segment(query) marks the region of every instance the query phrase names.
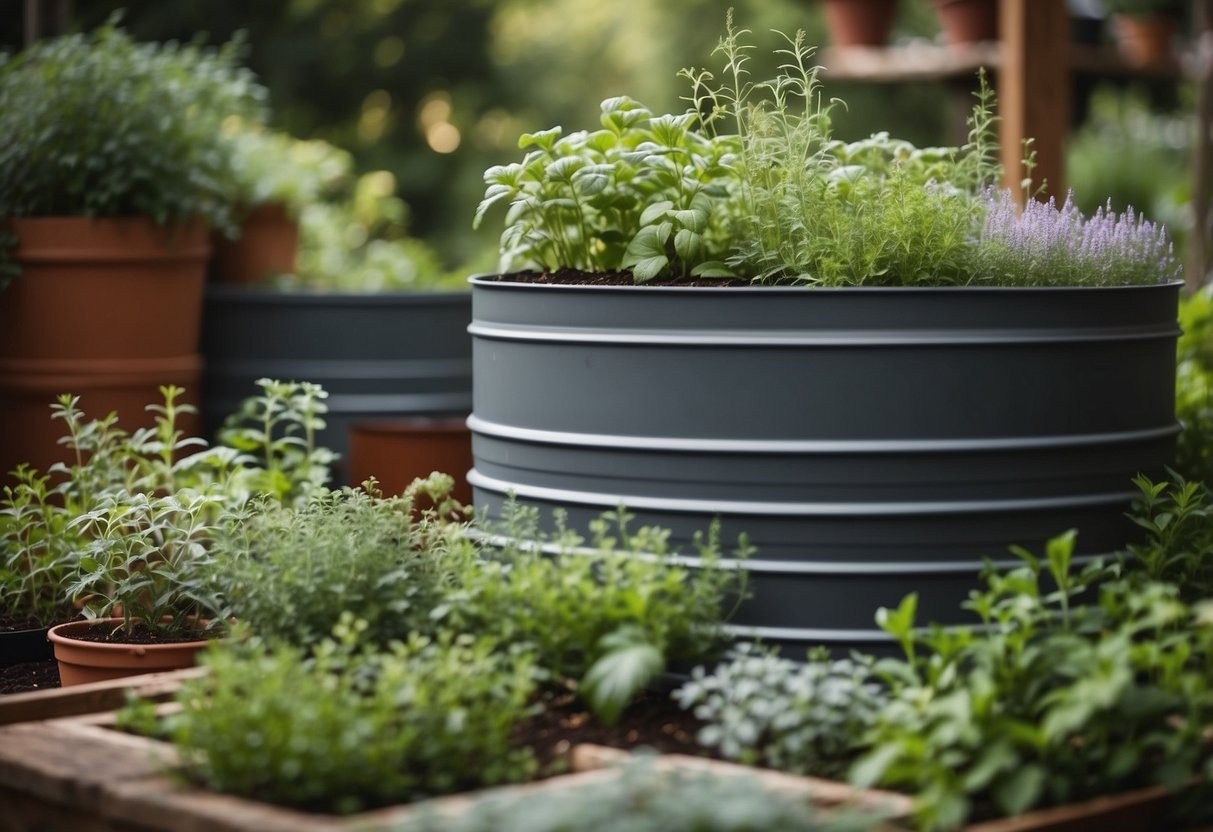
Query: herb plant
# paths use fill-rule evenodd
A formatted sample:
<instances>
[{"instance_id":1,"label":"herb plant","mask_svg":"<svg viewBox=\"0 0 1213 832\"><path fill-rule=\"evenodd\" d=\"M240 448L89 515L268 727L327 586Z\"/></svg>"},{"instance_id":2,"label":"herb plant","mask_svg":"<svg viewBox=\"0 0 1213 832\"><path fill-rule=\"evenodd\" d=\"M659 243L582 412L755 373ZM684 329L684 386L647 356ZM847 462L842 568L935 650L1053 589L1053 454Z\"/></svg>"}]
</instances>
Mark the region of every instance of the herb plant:
<instances>
[{"instance_id":1,"label":"herb plant","mask_svg":"<svg viewBox=\"0 0 1213 832\"><path fill-rule=\"evenodd\" d=\"M484 176L488 188L475 216L477 226L494 203L509 202L505 230L501 240L503 268L517 265L602 271L630 268L638 283L662 276L717 276L729 274L720 261L725 253L720 200L726 196L737 141L700 132L696 113L656 116L633 99L623 96L604 101L601 106L601 130L563 135L560 128L522 135L518 147L528 151L521 163L491 167Z\"/></svg>"},{"instance_id":2,"label":"herb plant","mask_svg":"<svg viewBox=\"0 0 1213 832\"><path fill-rule=\"evenodd\" d=\"M538 791L530 794L481 798L453 819L424 813L393 828L402 832L494 832L498 830L528 830L532 832L572 832L591 829L597 832L791 832L865 832L879 827L879 817L869 812L822 812L800 800L774 793L747 777L711 775L705 772L663 771L644 758L628 763L616 778L580 784L576 789Z\"/></svg>"},{"instance_id":3,"label":"herb plant","mask_svg":"<svg viewBox=\"0 0 1213 832\"><path fill-rule=\"evenodd\" d=\"M229 416L218 437L222 443L250 455L257 465L249 467L246 487L249 493L267 493L280 500L304 500L321 491L331 476L330 466L337 457L332 451L316 445L316 434L325 427L327 391L315 383L285 381L263 378L255 382L262 394L246 398L237 412Z\"/></svg>"},{"instance_id":4,"label":"herb plant","mask_svg":"<svg viewBox=\"0 0 1213 832\"><path fill-rule=\"evenodd\" d=\"M128 627L141 620L158 628L162 615L170 616L169 630L181 627L187 615L220 615L223 603L208 579L211 557L206 549L222 514L239 512L250 497L272 487L271 498L311 493L316 487L310 478L328 479L320 451L302 455L293 443L279 441L283 426L315 418L322 390L299 391L298 386L267 382L273 390L296 393L275 399L274 419L261 424L257 433L264 469L254 457L226 444L209 447L203 439L185 436L178 419L194 410L179 400L184 391L172 385L162 388L163 403L149 405L155 424L128 432L118 426L115 414L91 420L78 408L79 397L64 394L52 408L52 418L63 422L66 461L53 465L45 474L22 465L0 500L0 597L8 610L47 626L73 617L79 603L87 616L104 615L122 606Z\"/></svg>"},{"instance_id":5,"label":"herb plant","mask_svg":"<svg viewBox=\"0 0 1213 832\"><path fill-rule=\"evenodd\" d=\"M236 40L215 51L198 44L143 44L134 42L112 19L89 34L74 34L42 41L0 66L0 133L6 137L0 150L0 217L72 216L111 217L141 215L163 224L199 219L224 230L232 224L231 148L219 126L231 114L256 121L264 114L267 93L238 62L243 46Z\"/></svg>"},{"instance_id":6,"label":"herb plant","mask_svg":"<svg viewBox=\"0 0 1213 832\"><path fill-rule=\"evenodd\" d=\"M358 648L363 624L347 614L335 629L333 639L319 643L309 657L298 647L258 643L216 645L205 659L209 675L189 683L177 697L183 710L171 720L171 732L191 776L213 790L316 810L350 813L367 807L526 779L536 766L529 751L511 746L511 732L527 716L535 681L534 662L522 651L498 650L490 640L443 635L434 640L414 636L382 652Z\"/></svg>"},{"instance_id":7,"label":"herb plant","mask_svg":"<svg viewBox=\"0 0 1213 832\"><path fill-rule=\"evenodd\" d=\"M830 660L824 656L811 654L807 663L795 662L749 644L740 644L729 659L709 674L701 665L693 670L690 680L674 693L679 704L707 724L696 737L705 747L716 748L728 759L799 774L842 776L862 747L862 739L886 703L881 686L875 681L870 660L861 658Z\"/></svg>"},{"instance_id":8,"label":"herb plant","mask_svg":"<svg viewBox=\"0 0 1213 832\"><path fill-rule=\"evenodd\" d=\"M1059 209L1052 198L1046 203L1029 199L1022 210L1007 191L989 191L982 234L975 255L980 278L1001 285L1119 285L1164 282L1178 278L1181 270L1166 230L1136 215L1131 207L1121 215L1113 211L1110 202L1089 218L1082 215L1069 196Z\"/></svg>"},{"instance_id":9,"label":"herb plant","mask_svg":"<svg viewBox=\"0 0 1213 832\"><path fill-rule=\"evenodd\" d=\"M731 13L715 53L721 57L721 71L687 68L680 73L691 85L688 111L680 115L654 115L625 96L603 102L602 130L563 135L560 128L523 135L519 147L528 151L520 163L490 168L485 175L487 190L474 218L477 225L497 202L509 203L501 242L502 270L523 267L609 272L629 268L637 284L661 277L674 281L703 277L742 277L758 283L792 283L817 286L885 285L889 286L1107 284L1166 282L1179 272L1165 232L1128 211L1119 216L1106 207L1087 219L1069 203L1061 209L1031 203L1022 221L1014 216L1010 194L993 190L1000 178L993 97L982 76L967 143L957 148L917 148L881 132L861 142L845 143L832 138L832 110L843 102L826 99L804 32L781 36L780 67L769 80L750 77L751 31L734 26Z\"/></svg>"},{"instance_id":10,"label":"herb plant","mask_svg":"<svg viewBox=\"0 0 1213 832\"><path fill-rule=\"evenodd\" d=\"M1213 293L1206 287L1181 300L1179 310L1181 332L1177 347L1176 388L1176 416L1184 427L1177 441L1175 466L1178 473L1189 481L1201 481L1213 487Z\"/></svg>"},{"instance_id":11,"label":"herb plant","mask_svg":"<svg viewBox=\"0 0 1213 832\"><path fill-rule=\"evenodd\" d=\"M415 514L413 496L383 498L373 491L346 489L320 494L294 509L264 497L215 536L215 556L222 564L221 576L235 616L261 638L308 647L328 637L345 611L354 611L363 622L362 643L383 646L393 639L406 639L410 633L430 633L435 629L431 615L457 576L452 564L465 559L469 543L457 534L461 527L443 522L433 514Z\"/></svg>"},{"instance_id":12,"label":"herb plant","mask_svg":"<svg viewBox=\"0 0 1213 832\"><path fill-rule=\"evenodd\" d=\"M926 829L955 829L980 807L1014 815L1035 806L1067 802L1150 784L1179 789L1202 771L1210 756L1202 732L1213 716L1213 628L1180 599L1175 585L1121 575L1121 568L1092 564L1078 571L1071 564L1075 535L1072 531L1049 542L1044 560L1020 550L1024 565L1007 573L988 572L985 592L975 592L966 606L981 616L982 628L914 630L914 596L909 596L897 610L882 610L877 620L904 647L906 659L877 665L890 687L892 702L881 713L867 739L872 747L852 770L852 780L861 786L879 784L916 793L919 820Z\"/></svg>"},{"instance_id":13,"label":"herb plant","mask_svg":"<svg viewBox=\"0 0 1213 832\"><path fill-rule=\"evenodd\" d=\"M73 520L71 525L89 542L74 556L79 575L66 589L68 597L84 599L83 613L87 619L102 618L120 613L122 631L129 636L139 630L175 636L194 634L222 626L226 607L212 577L214 562L208 546L216 511L223 504L223 493L209 489L196 492L185 491L163 496L118 491L103 498L97 508Z\"/></svg>"},{"instance_id":14,"label":"herb plant","mask_svg":"<svg viewBox=\"0 0 1213 832\"><path fill-rule=\"evenodd\" d=\"M556 679L581 680L581 692L601 719L610 723L635 694L672 661L695 662L711 655L723 645L721 625L728 615L727 603L744 593L744 571L721 567L719 544L714 531L696 541L701 566L693 573L669 551L668 532L654 528L628 529L629 517L622 511L591 523L589 544L563 528L545 546L527 541L543 541L534 511L515 507L491 539L496 546L463 571L444 604L434 612L444 627L460 631L493 633L505 643L527 645L535 651L538 663Z\"/></svg>"}]
</instances>

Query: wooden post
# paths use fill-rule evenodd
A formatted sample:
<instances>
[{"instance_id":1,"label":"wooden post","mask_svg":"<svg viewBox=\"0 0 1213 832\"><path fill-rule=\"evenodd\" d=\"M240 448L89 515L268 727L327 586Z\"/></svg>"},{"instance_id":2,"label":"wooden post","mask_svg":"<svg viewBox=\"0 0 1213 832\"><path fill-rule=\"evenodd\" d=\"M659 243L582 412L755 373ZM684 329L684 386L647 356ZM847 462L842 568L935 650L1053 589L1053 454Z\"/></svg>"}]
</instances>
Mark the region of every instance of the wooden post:
<instances>
[{"instance_id":1,"label":"wooden post","mask_svg":"<svg viewBox=\"0 0 1213 832\"><path fill-rule=\"evenodd\" d=\"M1005 183L1022 203L1024 196L1019 182L1026 174L1021 164L1024 138L1033 138L1037 164L1033 176L1032 190L1047 182L1047 194L1064 198L1064 146L1068 130L1070 110L1069 21L1065 2L1058 0L1000 0L1000 22L1002 54L998 83L1000 126L999 134Z\"/></svg>"},{"instance_id":2,"label":"wooden post","mask_svg":"<svg viewBox=\"0 0 1213 832\"><path fill-rule=\"evenodd\" d=\"M1185 283L1188 291L1195 291L1208 280L1213 269L1213 253L1210 249L1212 244L1213 225L1210 221L1210 204L1213 199L1213 94L1213 0L1198 0L1194 5L1194 29L1196 70L1198 93L1196 112L1197 126L1193 156L1193 220L1189 256L1185 272Z\"/></svg>"}]
</instances>

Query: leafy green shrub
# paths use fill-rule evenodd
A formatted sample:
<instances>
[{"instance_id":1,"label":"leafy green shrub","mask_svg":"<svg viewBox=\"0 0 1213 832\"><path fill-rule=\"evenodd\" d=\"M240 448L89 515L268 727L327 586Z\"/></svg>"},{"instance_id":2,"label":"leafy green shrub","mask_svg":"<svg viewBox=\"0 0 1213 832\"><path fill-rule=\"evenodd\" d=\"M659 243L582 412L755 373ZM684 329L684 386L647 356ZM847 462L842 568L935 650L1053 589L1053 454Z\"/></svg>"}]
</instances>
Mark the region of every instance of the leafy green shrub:
<instances>
[{"instance_id":1,"label":"leafy green shrub","mask_svg":"<svg viewBox=\"0 0 1213 832\"><path fill-rule=\"evenodd\" d=\"M982 284L1145 283L1172 280L1178 270L1165 231L1127 211L1123 217L1107 209L1086 219L1073 207L1030 211L1022 222L1010 211L1011 197L994 189L1000 178L992 95L983 80L964 147L919 149L881 133L851 145L832 139L832 109L839 101L826 101L803 31L787 37L776 55L782 62L771 79L756 80L750 77L751 31L734 27L731 12L716 51L723 58L719 78L712 71L687 69L680 74L691 83L690 110L680 115L654 115L625 96L603 102L602 130L562 135L560 128L522 135L519 146L527 152L521 163L492 167L484 174L487 188L474 222L500 201L508 203L501 245L503 270L524 267L602 272L630 269L635 281L741 276L760 283L794 283L832 287L856 285L925 286Z\"/></svg>"},{"instance_id":2,"label":"leafy green shrub","mask_svg":"<svg viewBox=\"0 0 1213 832\"><path fill-rule=\"evenodd\" d=\"M536 511L517 508L506 512L507 520L491 541L499 547L466 566L443 605L435 611L443 626L457 631L493 633L507 644L526 644L535 650L538 663L558 679L582 679L582 691L601 718L610 722L639 689L673 661L695 662L711 655L723 645L722 623L727 617L729 600L744 594L744 571L721 567L719 544L714 531L696 540L700 565L691 570L669 551L667 531L648 527L630 531L624 511L592 522L588 547L579 536L562 529L545 544L527 542L547 539L537 528Z\"/></svg>"},{"instance_id":3,"label":"leafy green shrub","mask_svg":"<svg viewBox=\"0 0 1213 832\"><path fill-rule=\"evenodd\" d=\"M452 564L466 558L470 543L458 536L459 526L444 523L431 514L414 517L414 493L424 488L440 498L443 485L448 492L452 484L448 476L444 483L424 482L402 497L385 498L363 490L347 489L319 494L295 509L263 498L216 536L215 555L223 564L222 579L235 616L261 638L310 647L328 636L345 611L353 611L365 623L364 642L376 645L435 630L431 613L441 602L456 573Z\"/></svg>"},{"instance_id":4,"label":"leafy green shrub","mask_svg":"<svg viewBox=\"0 0 1213 832\"><path fill-rule=\"evenodd\" d=\"M1188 603L1213 598L1213 521L1213 498L1206 484L1177 478L1172 481L1156 483L1139 476L1134 481L1140 492L1131 517L1136 524L1145 531L1145 538L1128 546L1127 553L1131 559L1125 568L1141 571L1149 580L1174 584Z\"/></svg>"},{"instance_id":5,"label":"leafy green shrub","mask_svg":"<svg viewBox=\"0 0 1213 832\"><path fill-rule=\"evenodd\" d=\"M1213 629L1205 615L1181 602L1177 586L1121 574L1122 568L1091 564L1077 573L1071 565L1075 534L1070 532L1049 542L1044 562L1021 549L1025 565L1007 573L988 572L985 592L975 592L966 606L980 615L983 627L914 631L915 596L909 596L897 610L881 610L877 621L904 647L906 659L878 664L893 697L867 738L870 749L851 772L853 781L862 786L879 784L916 793L920 823L927 829L955 829L980 806L1014 815L1035 806L1062 803L1155 783L1177 790L1203 771L1211 756L1203 733L1213 716ZM1088 597L1092 603L1074 606L1073 599Z\"/></svg>"},{"instance_id":6,"label":"leafy green shrub","mask_svg":"<svg viewBox=\"0 0 1213 832\"><path fill-rule=\"evenodd\" d=\"M1179 316L1182 331L1177 345L1176 415L1184 428L1177 441L1175 468L1187 480L1203 482L1213 487L1213 289L1206 287L1180 301Z\"/></svg>"},{"instance_id":7,"label":"leafy green shrub","mask_svg":"<svg viewBox=\"0 0 1213 832\"><path fill-rule=\"evenodd\" d=\"M214 647L205 659L209 675L192 682L177 696L183 710L171 720L170 730L192 778L217 791L318 810L346 813L373 806L525 779L535 770L531 755L510 745L512 729L526 716L535 681L533 661L522 651L499 651L491 640L443 635L433 641L415 636L385 652L357 649L363 624L346 614L331 639L320 643L309 657L299 648L281 644L268 648L258 643Z\"/></svg>"},{"instance_id":8,"label":"leafy green shrub","mask_svg":"<svg viewBox=\"0 0 1213 832\"><path fill-rule=\"evenodd\" d=\"M90 421L78 407L78 397L63 395L52 409L52 418L63 421L66 462L54 464L45 475L24 465L16 470L16 483L5 487L0 502L0 598L6 608L46 625L73 618L78 600L88 616L104 615L118 605L125 607L128 627L136 618L158 623L161 614L169 614L176 624L194 611L221 617L222 606L214 588L202 577L212 572L206 547L222 513L238 512L251 495L266 492L283 499L310 492L329 475L320 453L300 454L279 436L285 425L297 424L323 411L307 405L310 396L323 396L323 391L299 391L297 386L268 382L282 397L272 398L274 418L262 422L253 444L264 452L261 461L226 444L209 448L203 439L185 436L178 426L179 418L195 409L178 401L183 391L175 386L162 387L163 403L148 405L156 424L128 433L117 426L115 414Z\"/></svg>"},{"instance_id":9,"label":"leafy green shrub","mask_svg":"<svg viewBox=\"0 0 1213 832\"><path fill-rule=\"evenodd\" d=\"M879 827L879 817L872 813L834 812L826 816L800 800L768 791L748 777L714 775L702 772L660 771L643 759L625 765L618 778L587 783L563 790L554 789L521 796L485 797L452 819L425 814L394 827L401 832L495 832L499 830L527 830L531 832L709 832L865 832Z\"/></svg>"},{"instance_id":10,"label":"leafy green shrub","mask_svg":"<svg viewBox=\"0 0 1213 832\"><path fill-rule=\"evenodd\" d=\"M707 724L696 737L705 747L718 748L726 758L795 773L840 776L855 758L864 735L886 703L881 686L874 681L870 659L829 659L811 654L807 663L794 662L745 643L737 647L732 657L709 674L702 666L694 668L690 680L674 693L678 703Z\"/></svg>"},{"instance_id":11,"label":"leafy green shrub","mask_svg":"<svg viewBox=\"0 0 1213 832\"><path fill-rule=\"evenodd\" d=\"M161 224L200 219L222 230L232 226L231 146L219 129L224 118L234 115L256 120L262 117L267 95L249 71L238 66L242 45L236 40L215 51L197 44L137 44L112 20L89 34L74 34L43 41L0 66L0 184L0 217L144 215Z\"/></svg>"}]
</instances>

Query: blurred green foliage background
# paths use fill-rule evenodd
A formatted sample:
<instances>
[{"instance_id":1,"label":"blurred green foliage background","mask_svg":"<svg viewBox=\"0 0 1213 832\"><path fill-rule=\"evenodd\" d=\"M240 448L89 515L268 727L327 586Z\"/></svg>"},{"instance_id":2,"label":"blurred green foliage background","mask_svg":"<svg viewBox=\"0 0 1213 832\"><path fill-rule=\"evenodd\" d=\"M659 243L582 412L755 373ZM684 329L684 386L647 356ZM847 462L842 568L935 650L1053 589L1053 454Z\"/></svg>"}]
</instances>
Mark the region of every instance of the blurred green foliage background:
<instances>
[{"instance_id":1,"label":"blurred green foliage background","mask_svg":"<svg viewBox=\"0 0 1213 832\"><path fill-rule=\"evenodd\" d=\"M488 166L516 160L519 133L559 125L568 129L595 128L601 99L627 93L656 111L681 112L685 83L675 73L687 66L718 66L710 54L723 29L726 10L733 6L738 23L755 31L805 29L810 43L828 44L821 4L815 0L215 0L184 2L155 0L45 0L65 4L68 29L92 28L123 7L125 27L140 39L225 41L239 31L247 32L249 65L272 91L272 126L304 139L322 139L352 152L356 170L388 170L408 207L407 229L436 247L447 268L485 262L485 252L495 249L499 230L494 222L474 233L470 219L483 190L482 173ZM868 85L831 82L826 68L826 93L847 101L835 114L838 137L855 140L882 129L921 145L956 142L963 133L946 87L930 84ZM938 25L929 0L901 0L892 40L937 39ZM0 46L20 46L20 13L0 19ZM760 78L774 58L756 52L753 69Z\"/></svg>"}]
</instances>

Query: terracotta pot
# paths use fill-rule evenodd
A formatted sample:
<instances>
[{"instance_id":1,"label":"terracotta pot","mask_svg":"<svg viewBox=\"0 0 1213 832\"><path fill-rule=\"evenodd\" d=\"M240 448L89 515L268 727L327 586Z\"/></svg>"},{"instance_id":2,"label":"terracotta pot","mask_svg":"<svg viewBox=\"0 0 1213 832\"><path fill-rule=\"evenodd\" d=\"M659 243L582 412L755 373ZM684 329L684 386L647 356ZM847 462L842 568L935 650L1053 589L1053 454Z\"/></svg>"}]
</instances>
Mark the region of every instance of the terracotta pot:
<instances>
[{"instance_id":1,"label":"terracotta pot","mask_svg":"<svg viewBox=\"0 0 1213 832\"><path fill-rule=\"evenodd\" d=\"M144 406L163 400L158 388L172 382L196 395L201 372L199 341L206 262L210 251L205 227L200 224L165 229L145 219L34 218L9 221L19 240L13 254L22 272L0 295L0 451L0 476L24 461L44 470L67 455L58 444L64 426L50 418L49 406L61 392L80 395L80 406L94 419L116 410L121 425L128 430L154 421ZM185 419L180 429L196 433L200 423Z\"/></svg>"},{"instance_id":2,"label":"terracotta pot","mask_svg":"<svg viewBox=\"0 0 1213 832\"><path fill-rule=\"evenodd\" d=\"M948 44L961 44L996 40L998 36L998 0L934 0L934 7Z\"/></svg>"},{"instance_id":3,"label":"terracotta pot","mask_svg":"<svg viewBox=\"0 0 1213 832\"><path fill-rule=\"evenodd\" d=\"M897 8L897 0L824 0L825 16L833 44L840 47L863 46L880 46L887 42Z\"/></svg>"},{"instance_id":4,"label":"terracotta pot","mask_svg":"<svg viewBox=\"0 0 1213 832\"><path fill-rule=\"evenodd\" d=\"M1119 52L1126 62L1134 66L1146 66L1166 63L1173 58L1172 42L1176 29L1176 22L1174 18L1163 15L1141 16L1117 14L1112 17L1113 30Z\"/></svg>"},{"instance_id":5,"label":"terracotta pot","mask_svg":"<svg viewBox=\"0 0 1213 832\"><path fill-rule=\"evenodd\" d=\"M472 456L470 432L463 418L441 419L411 418L352 423L349 430L349 479L352 484L358 484L372 476L376 477L384 494L400 494L415 478L427 476L434 471L450 474L456 481L453 496L463 504L470 505L472 497L465 475L472 466Z\"/></svg>"},{"instance_id":6,"label":"terracotta pot","mask_svg":"<svg viewBox=\"0 0 1213 832\"><path fill-rule=\"evenodd\" d=\"M211 268L212 278L218 282L247 284L265 282L276 275L295 272L299 237L299 224L289 217L285 205L281 203L269 203L255 207L245 219L239 239L230 240L218 233L212 234L213 254Z\"/></svg>"},{"instance_id":7,"label":"terracotta pot","mask_svg":"<svg viewBox=\"0 0 1213 832\"><path fill-rule=\"evenodd\" d=\"M75 621L51 627L47 637L51 643L59 666L61 686L64 687L137 675L193 667L196 655L211 642L206 639L174 643L152 644L129 644L93 642L73 637L100 622L117 626L123 621L119 618L105 618L92 621Z\"/></svg>"}]
</instances>

